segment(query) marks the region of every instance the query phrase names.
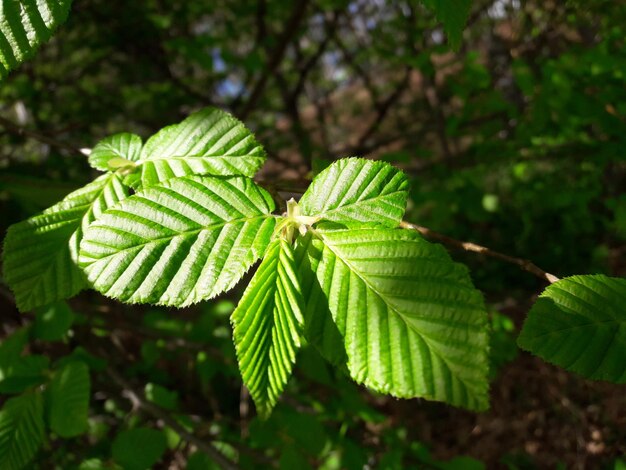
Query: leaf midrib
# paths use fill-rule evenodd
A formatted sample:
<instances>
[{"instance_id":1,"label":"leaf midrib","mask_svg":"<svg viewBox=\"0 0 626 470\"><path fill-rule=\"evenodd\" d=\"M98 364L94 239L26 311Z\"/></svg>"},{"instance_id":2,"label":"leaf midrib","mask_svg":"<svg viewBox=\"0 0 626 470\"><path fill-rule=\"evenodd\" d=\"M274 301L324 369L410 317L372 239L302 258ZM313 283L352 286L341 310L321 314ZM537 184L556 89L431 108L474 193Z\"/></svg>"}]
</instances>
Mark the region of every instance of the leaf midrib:
<instances>
[{"instance_id":1,"label":"leaf midrib","mask_svg":"<svg viewBox=\"0 0 626 470\"><path fill-rule=\"evenodd\" d=\"M258 220L267 219L271 217L278 217L272 214L265 214L257 216L223 221L218 223L201 227L201 228L177 233L171 236L152 239L146 241L126 248L120 249L111 254L98 258L93 262L98 262L116 255L139 248L142 248L152 243L158 243L172 240L178 237L187 236L193 236L205 231L220 228L232 223L242 222L244 223ZM104 228L112 228L104 224L95 224L92 226L100 226ZM106 245L107 247L115 248L114 246ZM98 242L96 239L95 241L96 245Z\"/></svg>"}]
</instances>

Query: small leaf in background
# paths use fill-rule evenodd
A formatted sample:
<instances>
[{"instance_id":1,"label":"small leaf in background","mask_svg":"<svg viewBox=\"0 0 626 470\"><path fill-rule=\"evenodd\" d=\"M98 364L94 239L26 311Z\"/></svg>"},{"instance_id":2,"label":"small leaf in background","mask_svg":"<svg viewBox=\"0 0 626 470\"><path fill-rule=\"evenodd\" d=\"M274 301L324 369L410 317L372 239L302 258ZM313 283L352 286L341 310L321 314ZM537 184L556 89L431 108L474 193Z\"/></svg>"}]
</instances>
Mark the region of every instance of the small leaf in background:
<instances>
[{"instance_id":1,"label":"small leaf in background","mask_svg":"<svg viewBox=\"0 0 626 470\"><path fill-rule=\"evenodd\" d=\"M272 242L261 264L243 295L237 309L232 313L233 333L239 366L244 383L249 390L261 417L267 419L290 377L297 352L301 344L303 300L295 265L293 249L290 243L281 239Z\"/></svg>"},{"instance_id":2,"label":"small leaf in background","mask_svg":"<svg viewBox=\"0 0 626 470\"><path fill-rule=\"evenodd\" d=\"M317 175L299 202L303 215L314 216L338 223L377 223L393 227L398 226L405 212L408 194L408 181L404 173L387 163L359 158L345 158L337 161Z\"/></svg>"},{"instance_id":3,"label":"small leaf in background","mask_svg":"<svg viewBox=\"0 0 626 470\"><path fill-rule=\"evenodd\" d=\"M30 355L17 358L4 368L0 380L0 393L9 394L13 394L20 393L30 387L44 383L46 380L45 372L49 365L49 357L38 355Z\"/></svg>"},{"instance_id":4,"label":"small leaf in background","mask_svg":"<svg viewBox=\"0 0 626 470\"><path fill-rule=\"evenodd\" d=\"M43 401L40 392L28 392L24 394L6 401L0 413L0 470L19 470L25 467L33 458L43 442L44 436Z\"/></svg>"},{"instance_id":5,"label":"small leaf in background","mask_svg":"<svg viewBox=\"0 0 626 470\"><path fill-rule=\"evenodd\" d=\"M282 449L279 462L279 470L291 470L293 469L304 470L313 469L309 463L305 457L298 451L296 447L292 446L287 447Z\"/></svg>"},{"instance_id":6,"label":"small leaf in background","mask_svg":"<svg viewBox=\"0 0 626 470\"><path fill-rule=\"evenodd\" d=\"M7 374L9 369L20 357L28 340L29 328L22 328L14 332L0 343L0 380L4 378Z\"/></svg>"},{"instance_id":7,"label":"small leaf in background","mask_svg":"<svg viewBox=\"0 0 626 470\"><path fill-rule=\"evenodd\" d=\"M587 275L565 278L547 287L530 310L518 340L520 347L552 363L591 379L611 381L617 383L626 383L626 327L626 279L609 277L602 275Z\"/></svg>"},{"instance_id":8,"label":"small leaf in background","mask_svg":"<svg viewBox=\"0 0 626 470\"><path fill-rule=\"evenodd\" d=\"M423 0L424 4L434 11L438 20L442 23L450 45L454 49L458 49L461 43L463 31L467 22L472 4L472 0Z\"/></svg>"},{"instance_id":9,"label":"small leaf in background","mask_svg":"<svg viewBox=\"0 0 626 470\"><path fill-rule=\"evenodd\" d=\"M153 383L148 383L145 387L145 397L151 402L162 408L172 411L178 409L178 393L174 391L171 391L164 387Z\"/></svg>"},{"instance_id":10,"label":"small leaf in background","mask_svg":"<svg viewBox=\"0 0 626 470\"><path fill-rule=\"evenodd\" d=\"M204 453L197 451L190 455L187 462L186 470L221 470L221 467L219 465L212 461L210 457Z\"/></svg>"},{"instance_id":11,"label":"small leaf in background","mask_svg":"<svg viewBox=\"0 0 626 470\"><path fill-rule=\"evenodd\" d=\"M47 341L58 341L63 339L74 321L74 314L65 302L60 302L44 307L37 308L35 312L36 316L32 331L33 337L39 339Z\"/></svg>"},{"instance_id":12,"label":"small leaf in background","mask_svg":"<svg viewBox=\"0 0 626 470\"><path fill-rule=\"evenodd\" d=\"M65 438L77 436L86 431L89 407L90 389L90 377L87 365L78 361L66 363L58 372L56 372L49 386L49 420L50 428L58 435Z\"/></svg>"},{"instance_id":13,"label":"small leaf in background","mask_svg":"<svg viewBox=\"0 0 626 470\"><path fill-rule=\"evenodd\" d=\"M490 361L490 378L492 379L496 377L499 371L503 366L512 361L518 356L519 350L517 346L516 339L517 334L514 322L507 316L493 311L490 316L491 329L489 355Z\"/></svg>"},{"instance_id":14,"label":"small leaf in background","mask_svg":"<svg viewBox=\"0 0 626 470\"><path fill-rule=\"evenodd\" d=\"M0 35L3 39L0 51L0 80L4 79L10 70L14 69L20 64L32 56L38 47L50 39L54 30L65 21L71 6L71 0L58 0L51 3L43 2L37 2L32 1L3 1L0 11L2 18L0 22Z\"/></svg>"},{"instance_id":15,"label":"small leaf in background","mask_svg":"<svg viewBox=\"0 0 626 470\"><path fill-rule=\"evenodd\" d=\"M149 428L136 428L121 432L117 435L112 444L112 455L115 461L121 465L126 470L146 470L156 464L161 458L167 448L167 443L164 435L161 431Z\"/></svg>"},{"instance_id":16,"label":"small leaf in background","mask_svg":"<svg viewBox=\"0 0 626 470\"><path fill-rule=\"evenodd\" d=\"M120 133L108 137L98 142L91 152L88 158L89 164L94 168L103 171L108 171L127 166L134 166L139 159L142 146L142 141L140 137L134 134L128 133Z\"/></svg>"}]
</instances>

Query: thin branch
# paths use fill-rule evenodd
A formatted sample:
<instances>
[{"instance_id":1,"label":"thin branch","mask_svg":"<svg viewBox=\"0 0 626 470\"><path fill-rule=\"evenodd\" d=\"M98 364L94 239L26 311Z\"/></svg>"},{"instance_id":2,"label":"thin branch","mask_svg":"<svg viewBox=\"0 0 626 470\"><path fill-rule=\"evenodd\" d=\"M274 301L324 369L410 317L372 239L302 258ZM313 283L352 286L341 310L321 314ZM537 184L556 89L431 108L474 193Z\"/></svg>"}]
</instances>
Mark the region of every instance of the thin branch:
<instances>
[{"instance_id":1,"label":"thin branch","mask_svg":"<svg viewBox=\"0 0 626 470\"><path fill-rule=\"evenodd\" d=\"M6 129L10 133L14 135L33 139L52 147L63 149L85 158L85 155L77 148L69 144L60 141L41 133L27 129L5 118L0 116L0 125Z\"/></svg>"},{"instance_id":2,"label":"thin branch","mask_svg":"<svg viewBox=\"0 0 626 470\"><path fill-rule=\"evenodd\" d=\"M248 100L239 114L240 119L245 119L254 108L257 102L263 94L269 78L274 75L277 69L284 57L288 46L297 34L309 3L309 0L298 0L294 8L282 34L276 39L276 46L270 55L262 74L252 91Z\"/></svg>"},{"instance_id":3,"label":"thin branch","mask_svg":"<svg viewBox=\"0 0 626 470\"><path fill-rule=\"evenodd\" d=\"M552 283L559 281L558 277L543 270L529 260L514 257L500 253L483 246L470 242L460 241L434 231L428 228L420 226L403 221L400 225L403 228L416 230L427 238L437 241L449 246L470 252L479 253L489 257L513 264L545 281Z\"/></svg>"},{"instance_id":4,"label":"thin branch","mask_svg":"<svg viewBox=\"0 0 626 470\"><path fill-rule=\"evenodd\" d=\"M210 443L201 439L189 432L164 410L148 401L142 393L137 391L117 372L111 368L107 368L106 372L113 381L124 391L123 396L129 400L134 407L142 409L147 413L160 420L166 425L176 432L181 438L194 445L200 450L205 453L223 468L229 470L235 470L239 468L237 464L224 455Z\"/></svg>"}]
</instances>

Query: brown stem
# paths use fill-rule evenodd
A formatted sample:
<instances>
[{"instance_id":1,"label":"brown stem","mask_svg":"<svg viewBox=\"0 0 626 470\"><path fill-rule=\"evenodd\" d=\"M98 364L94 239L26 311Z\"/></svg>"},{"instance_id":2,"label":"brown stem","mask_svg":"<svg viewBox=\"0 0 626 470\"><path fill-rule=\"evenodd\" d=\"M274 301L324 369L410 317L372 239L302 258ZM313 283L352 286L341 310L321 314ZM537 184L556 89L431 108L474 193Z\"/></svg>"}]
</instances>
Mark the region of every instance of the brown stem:
<instances>
[{"instance_id":1,"label":"brown stem","mask_svg":"<svg viewBox=\"0 0 626 470\"><path fill-rule=\"evenodd\" d=\"M427 228L403 221L400 225L403 228L415 230L425 236L425 237L462 250L477 253L509 263L513 264L545 281L552 283L559 281L558 277L543 270L529 260L514 257L494 251L486 247L474 243L457 240Z\"/></svg>"},{"instance_id":2,"label":"brown stem","mask_svg":"<svg viewBox=\"0 0 626 470\"><path fill-rule=\"evenodd\" d=\"M255 107L258 100L263 94L268 81L275 73L277 69L284 57L288 46L299 31L300 25L305 16L305 12L310 0L298 0L293 10L286 26L283 32L277 39L276 47L271 54L260 78L251 92L250 97L239 114L240 119L245 119Z\"/></svg>"}]
</instances>

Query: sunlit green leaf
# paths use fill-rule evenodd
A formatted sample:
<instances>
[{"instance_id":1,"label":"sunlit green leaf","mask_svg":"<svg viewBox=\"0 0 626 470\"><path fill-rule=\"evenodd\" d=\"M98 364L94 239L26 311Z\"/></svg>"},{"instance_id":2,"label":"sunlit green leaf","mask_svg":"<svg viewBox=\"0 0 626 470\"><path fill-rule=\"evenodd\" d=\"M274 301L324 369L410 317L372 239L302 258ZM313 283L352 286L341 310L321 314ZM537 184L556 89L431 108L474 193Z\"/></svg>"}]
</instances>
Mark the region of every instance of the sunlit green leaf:
<instances>
[{"instance_id":1,"label":"sunlit green leaf","mask_svg":"<svg viewBox=\"0 0 626 470\"><path fill-rule=\"evenodd\" d=\"M425 241L415 231L374 228L333 230L322 225L304 238L297 250L297 258L301 268L304 295L307 302L305 320L307 337L335 362L342 356L338 351L343 348L350 374L354 380L378 391L400 397L422 397L472 409L484 409L488 406L487 387L488 358L487 316L481 294L472 285L465 267L452 262L443 248ZM306 276L311 270L316 276Z\"/></svg>"},{"instance_id":2,"label":"sunlit green leaf","mask_svg":"<svg viewBox=\"0 0 626 470\"><path fill-rule=\"evenodd\" d=\"M84 228L106 208L127 196L127 190L122 184L119 176L111 173L102 176L86 186L70 194L60 202L38 215L10 227L4 242L3 259L5 280L14 292L18 308L22 311L45 305L73 296L86 286L84 276L76 265L78 246Z\"/></svg>"},{"instance_id":3,"label":"sunlit green leaf","mask_svg":"<svg viewBox=\"0 0 626 470\"><path fill-rule=\"evenodd\" d=\"M243 380L255 403L260 416L267 417L275 404L290 376L296 353L300 346L300 337L302 325L302 309L303 301L295 266L292 246L282 239L272 242L260 266L231 317L238 360Z\"/></svg>"},{"instance_id":4,"label":"sunlit green leaf","mask_svg":"<svg viewBox=\"0 0 626 470\"><path fill-rule=\"evenodd\" d=\"M92 150L88 158L89 164L94 168L103 171L108 171L127 166L134 166L134 162L139 160L142 144L141 138L135 134L127 133L120 133L108 137L100 141Z\"/></svg>"},{"instance_id":5,"label":"sunlit green leaf","mask_svg":"<svg viewBox=\"0 0 626 470\"><path fill-rule=\"evenodd\" d=\"M180 123L166 127L150 138L141 151L141 182L144 188L176 176L195 175L241 175L252 177L265 161L265 152L252 133L239 121L227 113L215 108L206 108L191 115Z\"/></svg>"},{"instance_id":6,"label":"sunlit green leaf","mask_svg":"<svg viewBox=\"0 0 626 470\"><path fill-rule=\"evenodd\" d=\"M0 4L0 80L6 77L9 71L14 69L20 64L32 56L40 45L49 40L56 28L65 21L71 6L71 0L57 0L52 2L37 0L3 0Z\"/></svg>"},{"instance_id":7,"label":"sunlit green leaf","mask_svg":"<svg viewBox=\"0 0 626 470\"><path fill-rule=\"evenodd\" d=\"M626 279L609 277L602 275L588 275L565 278L549 286L541 295L530 311L518 340L519 346L550 362L591 379L604 380L626 384Z\"/></svg>"},{"instance_id":8,"label":"sunlit green leaf","mask_svg":"<svg viewBox=\"0 0 626 470\"><path fill-rule=\"evenodd\" d=\"M406 206L408 191L408 182L406 176L399 170L386 163L354 158L340 159L328 167L317 176L299 202L303 214L341 223L359 222L364 223L378 223L396 227L402 219Z\"/></svg>"},{"instance_id":9,"label":"sunlit green leaf","mask_svg":"<svg viewBox=\"0 0 626 470\"><path fill-rule=\"evenodd\" d=\"M265 251L275 224L275 218L269 214L275 208L271 196L245 177L197 177L173 178L160 185L135 194L109 210L86 230L81 246L80 262L94 288L107 295L124 301L179 306L184 306L213 297L233 286Z\"/></svg>"}]
</instances>

